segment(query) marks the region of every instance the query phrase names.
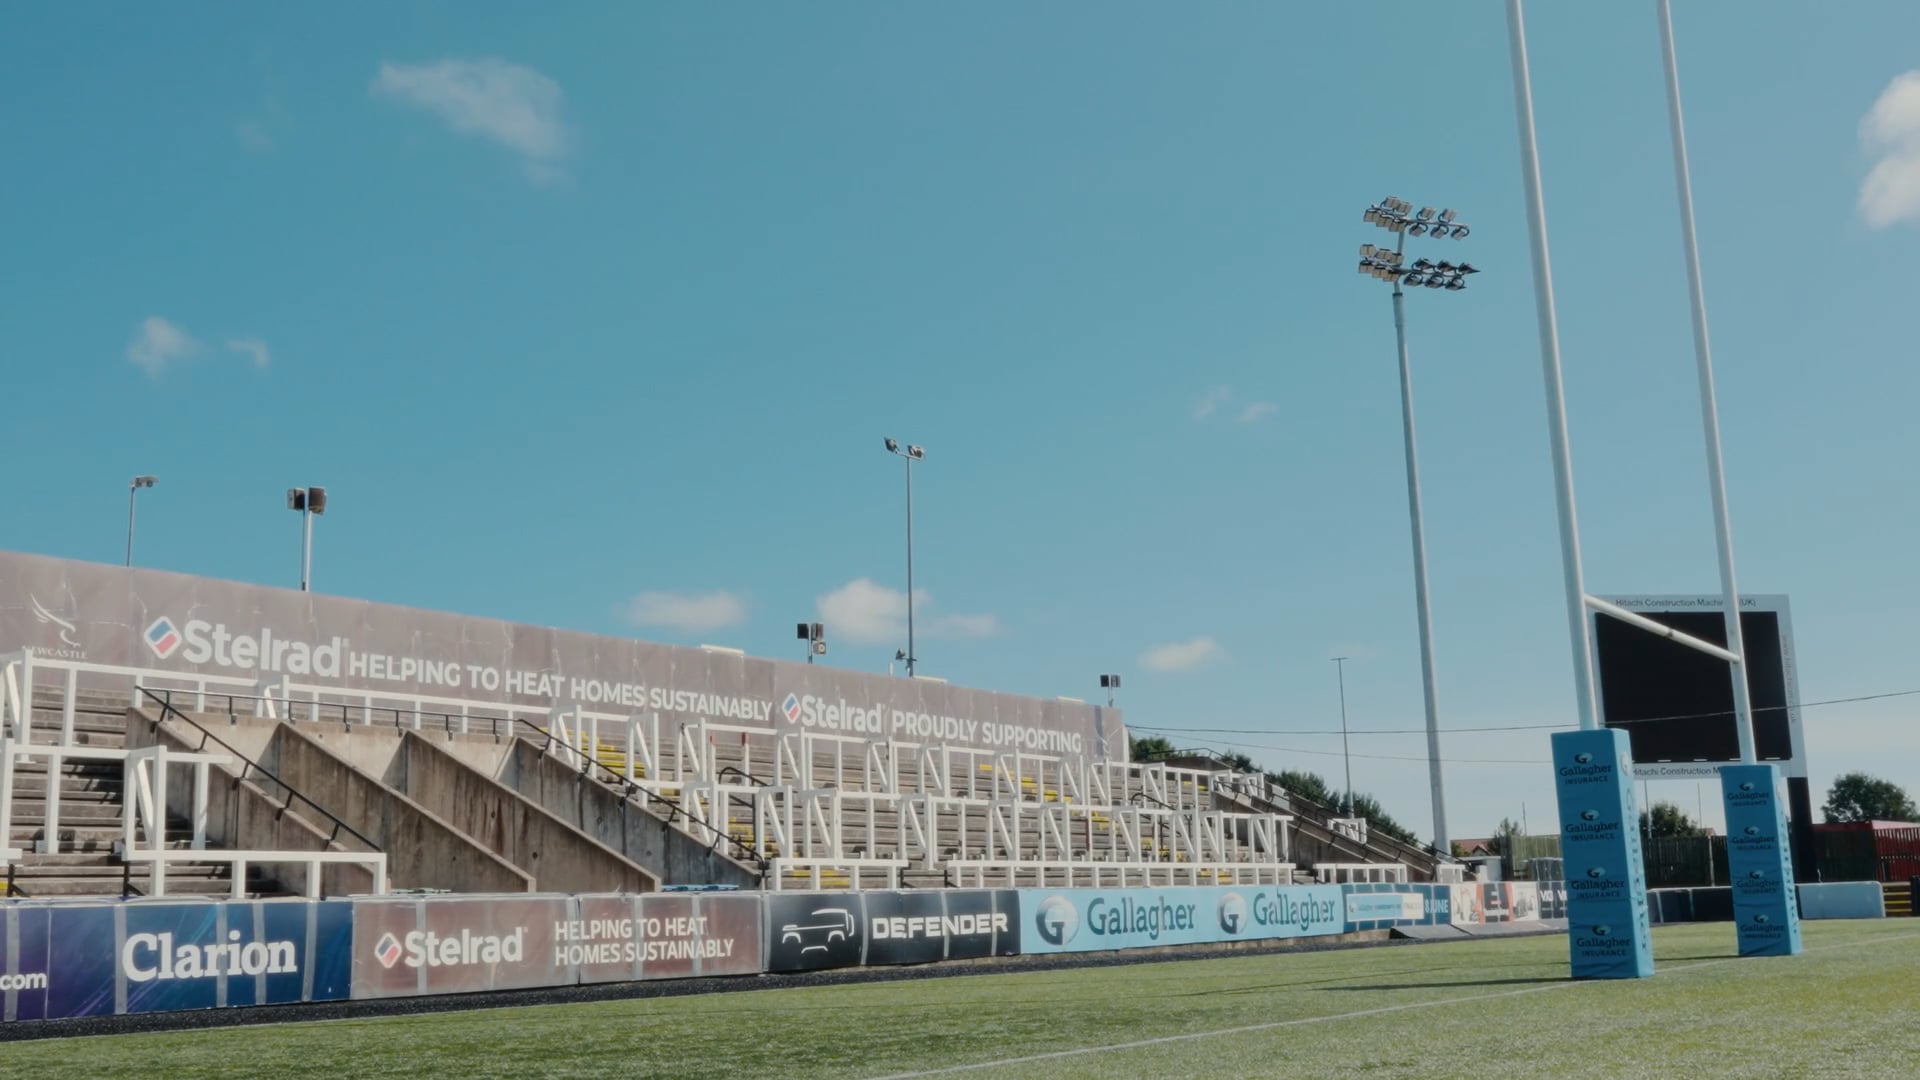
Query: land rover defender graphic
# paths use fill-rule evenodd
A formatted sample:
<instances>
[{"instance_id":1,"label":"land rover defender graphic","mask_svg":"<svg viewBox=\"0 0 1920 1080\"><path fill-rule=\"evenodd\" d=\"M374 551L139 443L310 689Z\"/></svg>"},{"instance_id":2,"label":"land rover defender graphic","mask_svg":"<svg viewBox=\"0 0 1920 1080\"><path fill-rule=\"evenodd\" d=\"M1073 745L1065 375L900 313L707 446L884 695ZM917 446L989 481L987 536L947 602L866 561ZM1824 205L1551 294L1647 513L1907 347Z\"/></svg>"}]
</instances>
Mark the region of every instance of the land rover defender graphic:
<instances>
[{"instance_id":1,"label":"land rover defender graphic","mask_svg":"<svg viewBox=\"0 0 1920 1080\"><path fill-rule=\"evenodd\" d=\"M783 944L791 941L802 945L801 954L817 951L827 951L831 942L850 938L854 930L854 918L846 908L823 908L813 910L809 915L807 924L787 923L782 927L781 940Z\"/></svg>"}]
</instances>

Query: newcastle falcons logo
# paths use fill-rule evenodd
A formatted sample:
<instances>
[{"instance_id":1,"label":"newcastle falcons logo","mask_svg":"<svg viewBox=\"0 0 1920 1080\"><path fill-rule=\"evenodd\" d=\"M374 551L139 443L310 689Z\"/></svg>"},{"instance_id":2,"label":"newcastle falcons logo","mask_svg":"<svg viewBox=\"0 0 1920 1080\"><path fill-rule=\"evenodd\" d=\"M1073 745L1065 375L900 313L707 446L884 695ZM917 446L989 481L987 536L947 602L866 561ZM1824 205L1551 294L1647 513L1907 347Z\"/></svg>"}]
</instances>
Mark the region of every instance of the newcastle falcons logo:
<instances>
[{"instance_id":1,"label":"newcastle falcons logo","mask_svg":"<svg viewBox=\"0 0 1920 1080\"><path fill-rule=\"evenodd\" d=\"M35 619L41 623L54 625L59 628L60 642L71 648L80 649L80 643L73 635L78 631L74 623L54 613L47 608L36 597L29 595Z\"/></svg>"}]
</instances>

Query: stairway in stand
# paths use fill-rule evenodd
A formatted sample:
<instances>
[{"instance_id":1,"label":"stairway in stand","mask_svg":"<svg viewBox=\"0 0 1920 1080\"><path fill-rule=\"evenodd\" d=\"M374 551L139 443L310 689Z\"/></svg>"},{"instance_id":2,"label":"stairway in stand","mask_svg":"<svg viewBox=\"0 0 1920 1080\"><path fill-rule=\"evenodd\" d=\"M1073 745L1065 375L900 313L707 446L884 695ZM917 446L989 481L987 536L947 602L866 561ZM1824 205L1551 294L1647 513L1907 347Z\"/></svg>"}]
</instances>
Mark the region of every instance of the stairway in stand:
<instances>
[{"instance_id":1,"label":"stairway in stand","mask_svg":"<svg viewBox=\"0 0 1920 1080\"><path fill-rule=\"evenodd\" d=\"M123 834L124 766L118 761L69 761L52 773L46 760L22 760L16 764L12 829L7 845L25 852L20 860L2 868L0 894L13 898L149 896L152 879L147 865L123 863L115 854ZM75 707L74 744L121 749L126 744L126 706L121 698L82 692ZM231 867L224 864L172 864L166 875L167 896L232 895ZM61 698L43 687L35 698L35 742L44 742L59 731ZM46 837L47 795L56 776L60 794L58 854L39 854L35 849ZM171 814L166 829L167 847L181 850L191 846L191 823ZM250 866L245 890L252 895L285 895L279 885Z\"/></svg>"}]
</instances>

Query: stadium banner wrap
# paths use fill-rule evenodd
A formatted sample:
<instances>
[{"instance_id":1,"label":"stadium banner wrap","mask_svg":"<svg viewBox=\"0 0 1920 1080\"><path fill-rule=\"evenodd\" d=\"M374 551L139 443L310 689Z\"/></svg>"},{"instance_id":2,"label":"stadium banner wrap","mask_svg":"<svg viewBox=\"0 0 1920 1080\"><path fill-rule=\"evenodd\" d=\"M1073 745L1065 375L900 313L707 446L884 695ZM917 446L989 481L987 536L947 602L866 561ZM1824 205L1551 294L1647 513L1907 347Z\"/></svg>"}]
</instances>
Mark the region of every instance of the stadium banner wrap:
<instances>
[{"instance_id":1,"label":"stadium banner wrap","mask_svg":"<svg viewBox=\"0 0 1920 1080\"><path fill-rule=\"evenodd\" d=\"M1571 968L1573 978L1630 978L1651 976L1654 972L1644 870L1627 732L1617 728L1553 733L1551 739L1564 868Z\"/></svg>"},{"instance_id":2,"label":"stadium banner wrap","mask_svg":"<svg viewBox=\"0 0 1920 1080\"><path fill-rule=\"evenodd\" d=\"M337 1000L347 997L352 908L348 902L295 899L228 901L167 899L60 903L22 902L0 905L0 1019L22 1021Z\"/></svg>"},{"instance_id":3,"label":"stadium banner wrap","mask_svg":"<svg viewBox=\"0 0 1920 1080\"><path fill-rule=\"evenodd\" d=\"M1721 775L1728 840L1728 866L1740 956L1797 955L1802 952L1798 899L1794 892L1790 851L1786 841L1788 825L1785 808L1778 795L1779 768L1774 764L1723 765Z\"/></svg>"},{"instance_id":4,"label":"stadium banner wrap","mask_svg":"<svg viewBox=\"0 0 1920 1080\"><path fill-rule=\"evenodd\" d=\"M1336 935L1346 932L1347 923L1341 885L1282 886L1254 885L1097 889L1020 889L1019 896L1024 952L1040 954L1143 948L1174 945Z\"/></svg>"},{"instance_id":5,"label":"stadium banner wrap","mask_svg":"<svg viewBox=\"0 0 1920 1080\"><path fill-rule=\"evenodd\" d=\"M224 580L0 551L0 653L25 648L52 659L360 691L420 695L539 708L570 706L623 715L659 715L663 738L697 719L763 729L771 735L810 732L1094 758L1125 757L1128 741L1118 710L1079 702L1028 697L798 663L532 626Z\"/></svg>"},{"instance_id":6,"label":"stadium banner wrap","mask_svg":"<svg viewBox=\"0 0 1920 1080\"><path fill-rule=\"evenodd\" d=\"M353 901L352 994L354 1000L573 985L583 983L755 974L763 971L761 897L756 894L677 895L649 894L360 898Z\"/></svg>"},{"instance_id":7,"label":"stadium banner wrap","mask_svg":"<svg viewBox=\"0 0 1920 1080\"><path fill-rule=\"evenodd\" d=\"M1021 931L1021 905L1016 890L933 890L766 893L767 971L792 972L865 965L892 965L1019 955L1031 937Z\"/></svg>"},{"instance_id":8,"label":"stadium banner wrap","mask_svg":"<svg viewBox=\"0 0 1920 1080\"><path fill-rule=\"evenodd\" d=\"M1347 930L1351 932L1411 925L1474 925L1564 918L1565 906L1564 882L1496 881L1441 884L1413 883L1344 883Z\"/></svg>"}]
</instances>

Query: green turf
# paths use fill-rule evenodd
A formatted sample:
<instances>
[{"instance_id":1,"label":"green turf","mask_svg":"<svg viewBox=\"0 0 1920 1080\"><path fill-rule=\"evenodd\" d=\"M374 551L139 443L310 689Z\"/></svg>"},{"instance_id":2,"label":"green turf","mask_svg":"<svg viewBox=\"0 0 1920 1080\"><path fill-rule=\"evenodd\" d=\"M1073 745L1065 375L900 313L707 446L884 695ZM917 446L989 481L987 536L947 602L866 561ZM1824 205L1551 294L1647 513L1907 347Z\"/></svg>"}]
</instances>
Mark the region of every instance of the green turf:
<instances>
[{"instance_id":1,"label":"green turf","mask_svg":"<svg viewBox=\"0 0 1920 1080\"><path fill-rule=\"evenodd\" d=\"M37 1078L114 1076L536 1077L557 1076L869 1077L969 1063L1006 1063L953 1075L969 1077L1300 1076L1679 1076L1881 1076L1904 1074L1920 1056L1920 922L1889 921L1806 924L1807 953L1798 958L1736 959L1728 923L1656 930L1659 975L1650 980L1577 984L1567 980L1566 939L1551 937L1266 956L291 1025L0 1044L0 1075ZM1034 1062L1008 1059L1102 1048ZM1125 1046L1173 1035L1180 1041Z\"/></svg>"}]
</instances>

